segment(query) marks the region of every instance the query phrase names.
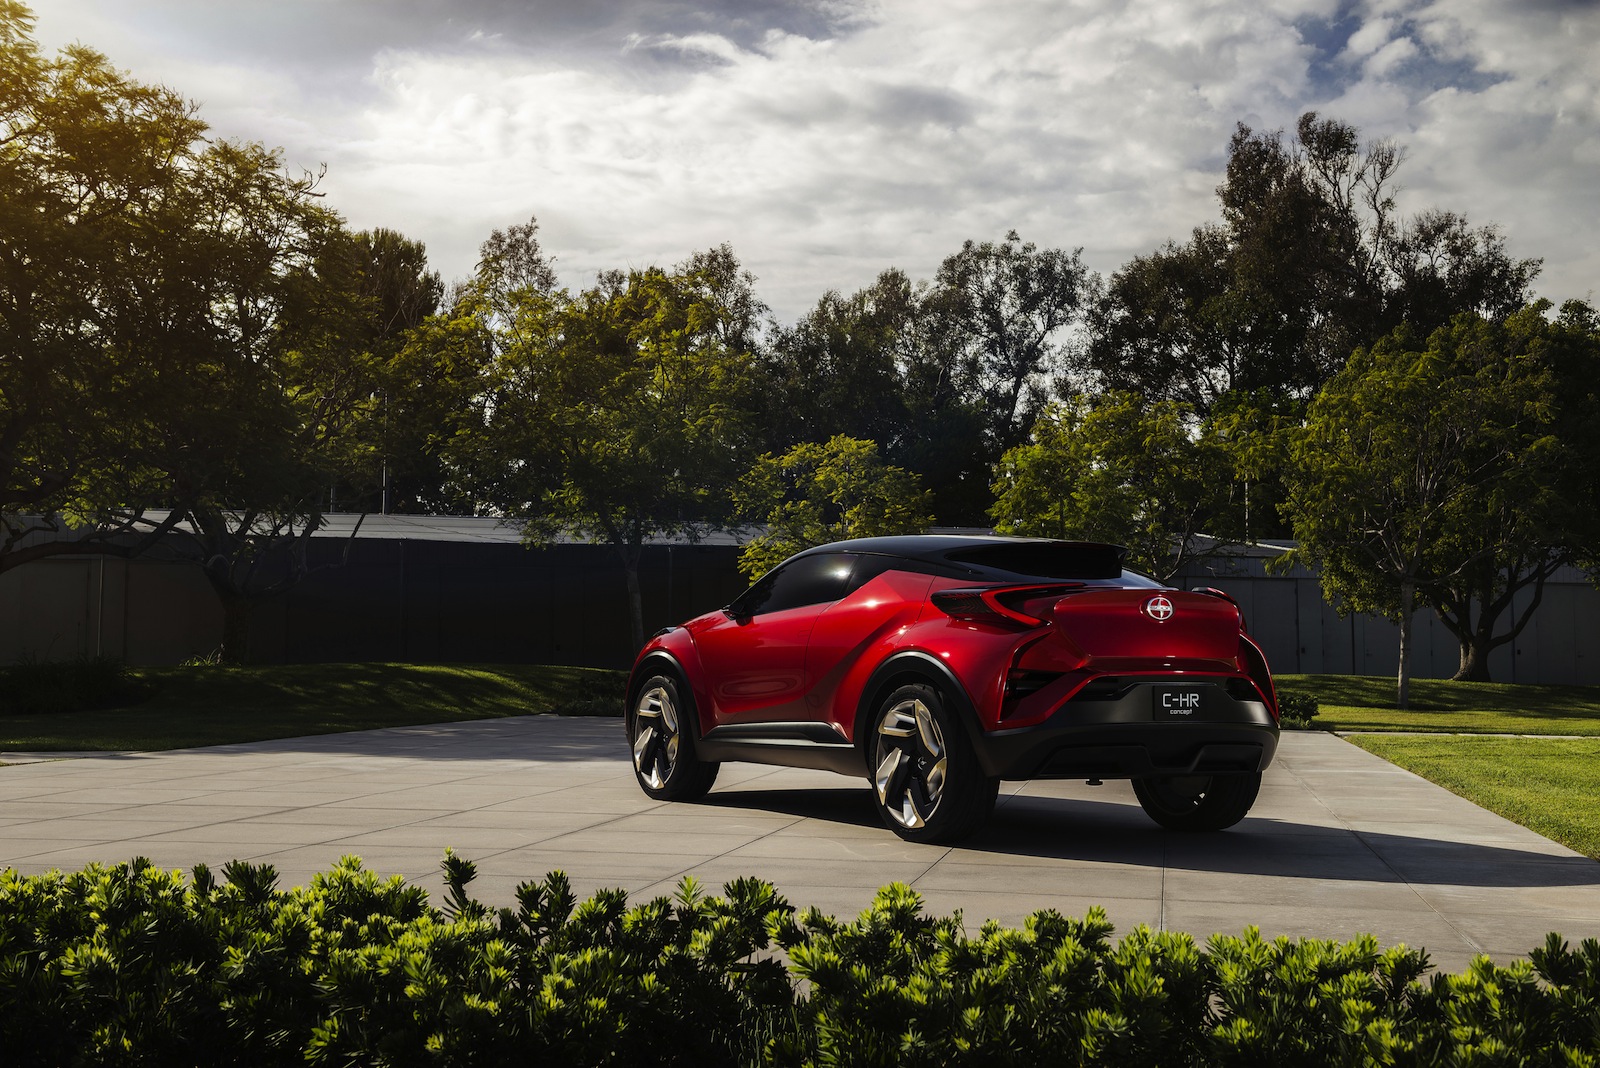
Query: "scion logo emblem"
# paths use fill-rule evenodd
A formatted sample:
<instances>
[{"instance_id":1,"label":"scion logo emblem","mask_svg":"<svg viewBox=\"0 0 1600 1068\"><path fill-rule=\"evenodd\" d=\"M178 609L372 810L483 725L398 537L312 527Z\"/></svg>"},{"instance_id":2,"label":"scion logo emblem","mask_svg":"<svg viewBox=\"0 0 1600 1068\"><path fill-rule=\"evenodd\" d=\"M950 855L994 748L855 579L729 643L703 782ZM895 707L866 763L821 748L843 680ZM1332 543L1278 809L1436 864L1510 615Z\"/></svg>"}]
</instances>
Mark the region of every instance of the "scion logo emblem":
<instances>
[{"instance_id":1,"label":"scion logo emblem","mask_svg":"<svg viewBox=\"0 0 1600 1068\"><path fill-rule=\"evenodd\" d=\"M1171 601L1164 596L1159 595L1146 602L1145 611L1150 617L1158 621L1164 621L1172 617L1175 610Z\"/></svg>"}]
</instances>

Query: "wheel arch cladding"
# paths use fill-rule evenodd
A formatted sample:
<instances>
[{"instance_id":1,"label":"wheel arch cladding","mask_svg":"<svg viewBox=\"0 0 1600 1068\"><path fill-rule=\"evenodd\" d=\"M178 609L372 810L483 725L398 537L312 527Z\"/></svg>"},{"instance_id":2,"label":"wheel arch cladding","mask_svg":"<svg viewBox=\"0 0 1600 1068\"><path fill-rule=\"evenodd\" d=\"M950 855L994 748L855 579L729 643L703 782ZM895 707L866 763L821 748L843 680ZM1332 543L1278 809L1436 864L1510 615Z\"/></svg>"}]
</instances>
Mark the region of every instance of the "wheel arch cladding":
<instances>
[{"instance_id":1,"label":"wheel arch cladding","mask_svg":"<svg viewBox=\"0 0 1600 1068\"><path fill-rule=\"evenodd\" d=\"M625 730L627 718L632 716L637 701L645 683L654 675L664 675L674 680L679 691L678 695L680 702L686 702L693 713L689 718L694 725L694 735L697 740L705 733L699 719L701 703L692 683L680 660L668 650L656 649L649 654L636 665L628 684L625 714Z\"/></svg>"},{"instance_id":2,"label":"wheel arch cladding","mask_svg":"<svg viewBox=\"0 0 1600 1068\"><path fill-rule=\"evenodd\" d=\"M932 685L963 727L974 752L981 752L982 731L975 706L965 687L950 668L932 654L919 651L904 651L888 658L873 671L863 689L856 711L852 738L865 763L870 761L870 750L873 727L872 720L882 702L900 686L914 684Z\"/></svg>"}]
</instances>

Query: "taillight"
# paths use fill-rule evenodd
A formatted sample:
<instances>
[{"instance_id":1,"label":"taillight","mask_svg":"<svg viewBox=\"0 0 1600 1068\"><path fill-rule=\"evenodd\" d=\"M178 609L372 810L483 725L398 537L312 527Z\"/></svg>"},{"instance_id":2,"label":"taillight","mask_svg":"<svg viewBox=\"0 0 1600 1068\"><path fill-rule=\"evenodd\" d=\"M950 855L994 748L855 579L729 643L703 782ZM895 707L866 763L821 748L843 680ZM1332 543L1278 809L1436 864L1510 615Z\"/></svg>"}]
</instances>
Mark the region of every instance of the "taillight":
<instances>
[{"instance_id":1,"label":"taillight","mask_svg":"<svg viewBox=\"0 0 1600 1068\"><path fill-rule=\"evenodd\" d=\"M1059 583L1055 584L1003 587L946 589L935 592L931 597L933 604L946 614L954 618L988 622L1008 622L1028 627L1042 626L1046 620L1039 612L1047 612L1056 597L1085 588L1084 583ZM1033 603L1042 600L1047 604L1039 605Z\"/></svg>"},{"instance_id":2,"label":"taillight","mask_svg":"<svg viewBox=\"0 0 1600 1068\"><path fill-rule=\"evenodd\" d=\"M1004 696L1007 701L1018 700L1038 692L1061 676L1061 672L1037 671L1013 668L1007 673Z\"/></svg>"},{"instance_id":3,"label":"taillight","mask_svg":"<svg viewBox=\"0 0 1600 1068\"><path fill-rule=\"evenodd\" d=\"M1260 693L1275 720L1280 719L1274 683L1263 653L1257 645L1248 637L1240 635L1239 656L1240 665L1245 671L1256 688Z\"/></svg>"}]
</instances>

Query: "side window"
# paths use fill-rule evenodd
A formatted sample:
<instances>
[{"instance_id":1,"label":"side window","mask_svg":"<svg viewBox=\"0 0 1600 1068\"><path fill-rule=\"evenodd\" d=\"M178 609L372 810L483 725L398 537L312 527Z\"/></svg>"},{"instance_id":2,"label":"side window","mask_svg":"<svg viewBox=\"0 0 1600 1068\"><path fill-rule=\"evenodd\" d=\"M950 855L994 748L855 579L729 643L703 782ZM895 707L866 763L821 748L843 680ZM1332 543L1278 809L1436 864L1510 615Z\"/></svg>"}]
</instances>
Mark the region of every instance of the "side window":
<instances>
[{"instance_id":1,"label":"side window","mask_svg":"<svg viewBox=\"0 0 1600 1068\"><path fill-rule=\"evenodd\" d=\"M864 554L856 557L856 563L846 587L841 596L848 596L878 576L892 570L908 568L905 562L892 557L873 554Z\"/></svg>"},{"instance_id":2,"label":"side window","mask_svg":"<svg viewBox=\"0 0 1600 1068\"><path fill-rule=\"evenodd\" d=\"M821 554L800 559L766 576L734 602L740 614L755 615L781 611L798 607L835 601L844 595L854 563L854 557L841 554Z\"/></svg>"}]
</instances>

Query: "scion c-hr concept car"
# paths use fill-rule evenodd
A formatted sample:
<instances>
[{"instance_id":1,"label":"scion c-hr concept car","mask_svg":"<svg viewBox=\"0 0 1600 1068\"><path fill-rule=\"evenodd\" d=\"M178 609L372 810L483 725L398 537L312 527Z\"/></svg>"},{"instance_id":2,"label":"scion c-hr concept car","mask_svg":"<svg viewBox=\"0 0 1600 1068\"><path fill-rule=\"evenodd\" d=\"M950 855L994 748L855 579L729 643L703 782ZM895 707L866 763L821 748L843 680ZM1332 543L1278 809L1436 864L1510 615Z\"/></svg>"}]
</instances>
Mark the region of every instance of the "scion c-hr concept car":
<instances>
[{"instance_id":1,"label":"scion c-hr concept car","mask_svg":"<svg viewBox=\"0 0 1600 1068\"><path fill-rule=\"evenodd\" d=\"M1232 601L1217 590L1181 591L1124 568L1119 546L1006 537L929 535L851 540L807 549L777 566L726 607L657 633L638 656L628 684L625 720L638 782L649 797L694 800L710 790L722 761L747 761L828 770L866 778L885 824L908 841L945 842L968 836L989 819L1001 780L1128 778L1147 814L1167 829L1217 831L1244 818L1279 741L1276 695L1266 662Z\"/></svg>"}]
</instances>

